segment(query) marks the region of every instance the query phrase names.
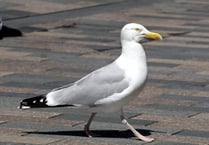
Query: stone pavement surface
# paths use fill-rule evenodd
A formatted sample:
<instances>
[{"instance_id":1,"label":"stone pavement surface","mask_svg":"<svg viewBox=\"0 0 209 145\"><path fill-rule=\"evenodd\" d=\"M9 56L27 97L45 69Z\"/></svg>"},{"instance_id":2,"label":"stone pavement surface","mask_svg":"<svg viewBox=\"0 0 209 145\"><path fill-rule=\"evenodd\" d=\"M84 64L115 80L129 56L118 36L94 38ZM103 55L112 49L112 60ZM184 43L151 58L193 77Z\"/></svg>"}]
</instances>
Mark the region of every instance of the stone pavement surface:
<instances>
[{"instance_id":1,"label":"stone pavement surface","mask_svg":"<svg viewBox=\"0 0 209 145\"><path fill-rule=\"evenodd\" d=\"M14 0L0 0L0 15L5 23L0 42L0 145L32 145L39 144L62 145L133 145L137 144L164 145L209 145L209 139L209 28L209 0L106 0ZM153 143L146 143L136 140L132 134L120 122L118 114L98 114L91 127L94 133L99 137L87 138L83 131L84 124L90 114L83 110L64 108L21 110L16 109L22 99L38 95L57 87L73 82L93 70L109 63L120 54L120 48L119 33L122 26L130 22L135 22L143 24L151 30L160 33L166 38L162 41L152 41L144 43L148 59L149 71L149 79L144 91L133 101L125 107L125 113L130 122L141 132L145 135L157 138Z\"/></svg>"}]
</instances>

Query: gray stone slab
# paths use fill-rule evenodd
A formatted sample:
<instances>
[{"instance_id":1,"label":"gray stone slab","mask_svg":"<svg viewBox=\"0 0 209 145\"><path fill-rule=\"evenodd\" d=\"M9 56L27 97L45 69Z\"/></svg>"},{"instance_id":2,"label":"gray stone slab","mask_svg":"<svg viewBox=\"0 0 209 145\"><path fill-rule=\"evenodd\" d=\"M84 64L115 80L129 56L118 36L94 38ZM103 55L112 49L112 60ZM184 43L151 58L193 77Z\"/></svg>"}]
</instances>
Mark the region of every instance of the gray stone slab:
<instances>
[{"instance_id":1,"label":"gray stone slab","mask_svg":"<svg viewBox=\"0 0 209 145\"><path fill-rule=\"evenodd\" d=\"M173 135L181 131L182 129L169 128L169 126L162 127L158 128L160 127L156 127L150 126L152 127L147 126L144 128L140 128L143 129L150 130L151 132L160 134Z\"/></svg>"},{"instance_id":2,"label":"gray stone slab","mask_svg":"<svg viewBox=\"0 0 209 145\"><path fill-rule=\"evenodd\" d=\"M107 26L103 25L97 25L93 23L89 24L85 24L79 23L80 24L76 25L76 28L83 31L98 31L102 33L109 32L115 30L116 28L112 26L111 28L111 25Z\"/></svg>"},{"instance_id":3,"label":"gray stone slab","mask_svg":"<svg viewBox=\"0 0 209 145\"><path fill-rule=\"evenodd\" d=\"M1 4L0 9L1 9L0 13L6 10L10 7L12 6L16 6L17 4L12 3L8 1L1 1ZM2 15L1 16L3 19Z\"/></svg>"},{"instance_id":4,"label":"gray stone slab","mask_svg":"<svg viewBox=\"0 0 209 145\"><path fill-rule=\"evenodd\" d=\"M194 26L203 27L207 27L209 26L205 23L197 23L191 22L193 23L190 22L188 22L183 25L190 26Z\"/></svg>"},{"instance_id":5,"label":"gray stone slab","mask_svg":"<svg viewBox=\"0 0 209 145\"><path fill-rule=\"evenodd\" d=\"M168 27L160 26L151 26L153 25L149 26L150 25L146 26L149 28L147 29L154 30L160 30L158 31L162 30L167 31L165 30L170 31L175 31L180 32L178 31L187 32L191 32L194 30L191 28L181 28L173 26Z\"/></svg>"},{"instance_id":6,"label":"gray stone slab","mask_svg":"<svg viewBox=\"0 0 209 145\"><path fill-rule=\"evenodd\" d=\"M150 1L132 0L134 1L129 1L115 2L107 4L103 4L96 6L87 7L64 11L55 13L41 15L37 15L32 17L26 17L18 19L11 20L9 21L5 21L5 24L8 26L15 26L15 28L18 28L31 25L42 23L51 22L56 21L60 19L71 18L75 18L88 16L93 14L97 14L107 12L112 12L128 8L130 9L131 8L138 7L136 8L142 7L146 5L150 5L154 3L162 2L163 0Z\"/></svg>"},{"instance_id":7,"label":"gray stone slab","mask_svg":"<svg viewBox=\"0 0 209 145\"><path fill-rule=\"evenodd\" d=\"M0 142L0 145L36 145L34 144L27 144L23 143L11 142Z\"/></svg>"},{"instance_id":8,"label":"gray stone slab","mask_svg":"<svg viewBox=\"0 0 209 145\"><path fill-rule=\"evenodd\" d=\"M31 88L48 89L52 89L68 84L72 83L78 79L79 78L75 78L67 77L69 78L64 77L50 76L46 74L14 74L10 75L0 78L3 82L2 84L1 82L1 86L8 86L22 88Z\"/></svg>"},{"instance_id":9,"label":"gray stone slab","mask_svg":"<svg viewBox=\"0 0 209 145\"><path fill-rule=\"evenodd\" d=\"M11 81L4 83L1 84L1 86L13 87L22 88L31 88L42 89L49 90L60 87L65 85L70 84L76 81L78 79L72 78L68 78L67 80L63 81L53 81L45 83L41 83L27 82L17 82Z\"/></svg>"},{"instance_id":10,"label":"gray stone slab","mask_svg":"<svg viewBox=\"0 0 209 145\"><path fill-rule=\"evenodd\" d=\"M208 138L209 136L209 131L205 131L193 130L184 130L178 133L177 134L177 135L184 136L192 136L199 137Z\"/></svg>"},{"instance_id":11,"label":"gray stone slab","mask_svg":"<svg viewBox=\"0 0 209 145\"><path fill-rule=\"evenodd\" d=\"M92 49L99 51L104 51L117 49L121 49L121 47L119 46L104 46L100 45L102 46L89 45L85 45L84 47Z\"/></svg>"},{"instance_id":12,"label":"gray stone slab","mask_svg":"<svg viewBox=\"0 0 209 145\"><path fill-rule=\"evenodd\" d=\"M186 78L199 79L207 81L209 81L209 75L203 74L198 74L193 72L185 71L177 71L174 69L159 69L161 70L157 69L151 67L153 66L148 64L149 68L150 66L149 71L149 72L152 76L152 74L158 75L171 76L169 75L177 76L181 78ZM161 67L160 65L159 63L159 67Z\"/></svg>"},{"instance_id":13,"label":"gray stone slab","mask_svg":"<svg viewBox=\"0 0 209 145\"><path fill-rule=\"evenodd\" d=\"M146 50L148 57L155 58L173 59L180 59L184 60L189 59L201 59L208 60L209 56L209 51L208 49L204 49L198 48L199 49L193 48L184 47L168 46L155 46L151 47L149 46L145 46L145 48L148 47ZM169 42L169 40L164 40L167 41ZM173 43L173 40L172 41ZM156 51L157 50L159 51ZM179 53L180 52L182 53Z\"/></svg>"},{"instance_id":14,"label":"gray stone slab","mask_svg":"<svg viewBox=\"0 0 209 145\"><path fill-rule=\"evenodd\" d=\"M150 82L159 84L160 85L165 88L180 89L196 90L203 91L207 91L207 88L208 82L191 82L187 81L173 80L167 80L153 79L149 79Z\"/></svg>"},{"instance_id":15,"label":"gray stone slab","mask_svg":"<svg viewBox=\"0 0 209 145\"><path fill-rule=\"evenodd\" d=\"M148 62L148 66L150 66L154 67L152 66L157 67L166 67L171 68L176 67L179 65L177 64L164 63L152 62Z\"/></svg>"},{"instance_id":16,"label":"gray stone slab","mask_svg":"<svg viewBox=\"0 0 209 145\"><path fill-rule=\"evenodd\" d=\"M200 103L200 102L204 103L202 102L209 102L209 98L207 97L195 96L181 95L177 95L163 94L163 95L156 97L159 98L168 99L183 100L187 100L196 101Z\"/></svg>"},{"instance_id":17,"label":"gray stone slab","mask_svg":"<svg viewBox=\"0 0 209 145\"><path fill-rule=\"evenodd\" d=\"M178 111L189 111L198 113L203 112L204 112L208 113L209 111L209 109L208 108L200 107L188 106L190 107L186 106L172 105L156 104L147 104L149 105L144 105L141 107L146 108L151 108L157 110L165 110L169 112Z\"/></svg>"},{"instance_id":18,"label":"gray stone slab","mask_svg":"<svg viewBox=\"0 0 209 145\"><path fill-rule=\"evenodd\" d=\"M162 141L158 142L160 141L149 144L151 143L149 143L147 144L154 145L198 145L196 144L184 143L178 142L174 142Z\"/></svg>"},{"instance_id":19,"label":"gray stone slab","mask_svg":"<svg viewBox=\"0 0 209 145\"><path fill-rule=\"evenodd\" d=\"M184 37L189 38L194 38L192 39L199 38L205 38L203 39L208 38L209 38L209 36L205 36L200 34L198 35L199 34L191 35L187 34L185 35L184 36Z\"/></svg>"},{"instance_id":20,"label":"gray stone slab","mask_svg":"<svg viewBox=\"0 0 209 145\"><path fill-rule=\"evenodd\" d=\"M43 137L52 136L62 138L62 139L67 138L72 138L87 139L83 129L85 125L79 125L74 127L62 126L61 124L53 125L39 123L21 122L9 122L9 123L2 125L0 125L2 127L16 128L20 128L33 130L35 131L27 132L29 134L26 136L39 136ZM127 145L127 142L136 143L141 143L143 142L133 139L127 139L135 136L128 130L127 129L124 125L104 122L99 122L95 121L92 123L91 130L92 132L98 135L98 137L91 138L93 139L91 140L97 141L112 142L124 144L122 142L126 141L125 142ZM142 134L146 135L150 135L150 131L148 130L139 130Z\"/></svg>"},{"instance_id":21,"label":"gray stone slab","mask_svg":"<svg viewBox=\"0 0 209 145\"><path fill-rule=\"evenodd\" d=\"M114 40L109 38L100 38L96 37L98 38L94 37L84 37L80 38L76 37L69 37L71 38L67 37L61 37L60 39L73 41L77 41L82 42L80 41L85 42L96 42L109 43L114 42Z\"/></svg>"},{"instance_id":22,"label":"gray stone slab","mask_svg":"<svg viewBox=\"0 0 209 145\"><path fill-rule=\"evenodd\" d=\"M205 102L204 102L194 105L195 107L199 107L208 108L209 110L209 101Z\"/></svg>"},{"instance_id":23,"label":"gray stone slab","mask_svg":"<svg viewBox=\"0 0 209 145\"><path fill-rule=\"evenodd\" d=\"M35 32L36 31L40 32L44 32L48 31L48 29L40 28L29 26L27 27L22 27L20 28L22 32L27 33Z\"/></svg>"},{"instance_id":24,"label":"gray stone slab","mask_svg":"<svg viewBox=\"0 0 209 145\"><path fill-rule=\"evenodd\" d=\"M73 56L79 57L80 55L79 53L75 53L71 52L70 53L66 52L57 52L56 50L56 52L49 49L44 49L32 48L16 47L11 49L12 51L23 52L31 53L32 56L34 56L52 59L61 58L67 58Z\"/></svg>"},{"instance_id":25,"label":"gray stone slab","mask_svg":"<svg viewBox=\"0 0 209 145\"><path fill-rule=\"evenodd\" d=\"M119 38L119 34L114 33L110 33L109 31L100 32L100 30L96 30L84 29L85 28L81 29L80 27L80 29L76 27L74 29L74 27L72 28L64 28L64 29L62 28L50 30L50 32L56 33L69 34L74 34L81 35L92 38L96 38L96 36L103 38L107 38L117 41L115 40L119 40L116 38ZM122 27L118 27L117 29L114 30L118 30ZM62 40L62 37L61 38Z\"/></svg>"},{"instance_id":26,"label":"gray stone slab","mask_svg":"<svg viewBox=\"0 0 209 145\"><path fill-rule=\"evenodd\" d=\"M166 16L155 16L157 15L153 16L141 14L138 15L132 15L132 17L140 18L151 19L162 19L163 21L163 19L167 20L171 19L169 20L183 20L186 21L184 20L192 21L196 21L201 19L199 18L192 18L187 16L183 17L178 17L180 18L174 17L170 16L172 17Z\"/></svg>"},{"instance_id":27,"label":"gray stone slab","mask_svg":"<svg viewBox=\"0 0 209 145\"><path fill-rule=\"evenodd\" d=\"M127 134L130 132L126 133L125 131L123 134L123 132L121 133L115 133L115 137L111 137L111 133L108 137L108 134L107 137L96 138L92 138L92 142L93 140L101 143L106 143L120 145L143 145L144 143L143 141L137 140L134 138L129 138L134 136L132 135ZM113 133L114 135L114 132ZM130 136L127 136L128 135Z\"/></svg>"},{"instance_id":28,"label":"gray stone slab","mask_svg":"<svg viewBox=\"0 0 209 145\"><path fill-rule=\"evenodd\" d=\"M18 10L14 10L10 9L9 10L5 9L2 11L0 11L1 15L1 16L3 19L5 23L8 19L9 20L25 17L28 17L34 15L35 15L35 13ZM4 3L4 4L8 5L5 3Z\"/></svg>"},{"instance_id":29,"label":"gray stone slab","mask_svg":"<svg viewBox=\"0 0 209 145\"><path fill-rule=\"evenodd\" d=\"M5 97L0 96L0 108L5 108L3 109L8 108L17 109L17 106L18 108L20 101L24 98L20 97L9 97L5 96Z\"/></svg>"},{"instance_id":30,"label":"gray stone slab","mask_svg":"<svg viewBox=\"0 0 209 145\"><path fill-rule=\"evenodd\" d=\"M25 122L21 122L17 121L13 122L9 121L11 122L8 122L4 124L0 124L1 127L15 128L19 128L31 130L37 131L35 130L42 131L66 131L70 130L71 126L67 127L69 126L63 126L61 123L60 125L58 124L54 125L53 123L53 125L42 123Z\"/></svg>"},{"instance_id":31,"label":"gray stone slab","mask_svg":"<svg viewBox=\"0 0 209 145\"><path fill-rule=\"evenodd\" d=\"M75 68L70 67L68 68L64 67L66 68L62 67L57 67L55 68L50 69L47 71L58 72L68 72L79 73L83 73L87 74L95 70L96 69L98 68L93 68L95 69L86 67L85 68L81 67Z\"/></svg>"},{"instance_id":32,"label":"gray stone slab","mask_svg":"<svg viewBox=\"0 0 209 145\"><path fill-rule=\"evenodd\" d=\"M0 78L0 80L5 82L10 81L17 82L21 83L19 82L30 83L34 83L41 84L54 81L62 81L60 80L64 81L69 79L70 81L70 78L60 77L44 74L34 74L20 73L22 74L18 73L20 74L13 74L5 76Z\"/></svg>"},{"instance_id":33,"label":"gray stone slab","mask_svg":"<svg viewBox=\"0 0 209 145\"><path fill-rule=\"evenodd\" d=\"M69 109L70 113L65 113L62 115L54 117L60 119L72 120L76 120L87 121L89 118L91 113L89 112L87 112L83 110L77 109L72 109L74 110L70 110ZM120 114L118 113L112 113L108 114L104 113L98 113L95 118L94 120L98 122L104 122L117 123L121 123L120 116ZM153 123L156 121L144 120L139 120L129 119L129 121L132 125L133 124L140 126L145 126ZM130 113L126 113L127 119L129 115L130 116L134 116L138 114Z\"/></svg>"},{"instance_id":34,"label":"gray stone slab","mask_svg":"<svg viewBox=\"0 0 209 145\"><path fill-rule=\"evenodd\" d=\"M197 114L197 112L193 111L187 111L183 110L179 111L180 110L174 110L170 111L165 109L159 109L153 108L149 106L145 106L147 107L140 107L138 108L138 112L144 114L142 113L147 114L152 114L156 115L157 114L161 115L174 116L178 116L187 117L192 116Z\"/></svg>"},{"instance_id":35,"label":"gray stone slab","mask_svg":"<svg viewBox=\"0 0 209 145\"><path fill-rule=\"evenodd\" d=\"M179 37L183 39L175 40L171 40L167 39L166 41L168 42L179 43L183 43L184 44L185 43L198 45L199 44L204 45L208 45L209 43L209 42L205 41L197 40L193 39L195 40L192 40L188 41L190 40L185 41L183 36L181 36ZM195 32L205 32L205 30L206 29L202 28L199 30ZM199 50L201 48L188 48L191 49ZM188 51L189 55L191 52ZM203 48L202 51L204 51ZM201 50L200 53L202 53ZM207 51L209 50L204 50Z\"/></svg>"},{"instance_id":36,"label":"gray stone slab","mask_svg":"<svg viewBox=\"0 0 209 145\"><path fill-rule=\"evenodd\" d=\"M35 94L24 93L20 93L6 92L0 92L0 97L18 97L22 98L29 97L33 97L34 95Z\"/></svg>"}]
</instances>

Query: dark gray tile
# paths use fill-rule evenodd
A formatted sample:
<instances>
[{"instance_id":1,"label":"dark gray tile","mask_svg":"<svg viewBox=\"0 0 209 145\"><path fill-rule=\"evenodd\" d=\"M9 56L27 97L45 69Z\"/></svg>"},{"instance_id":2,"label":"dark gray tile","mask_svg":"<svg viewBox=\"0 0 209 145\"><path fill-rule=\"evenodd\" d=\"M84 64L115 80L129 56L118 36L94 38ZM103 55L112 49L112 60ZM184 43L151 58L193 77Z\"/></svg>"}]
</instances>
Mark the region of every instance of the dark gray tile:
<instances>
[{"instance_id":1,"label":"dark gray tile","mask_svg":"<svg viewBox=\"0 0 209 145\"><path fill-rule=\"evenodd\" d=\"M70 37L64 38L66 37L62 37L59 39L68 40L75 41L77 41L81 42L79 41L86 42L95 42L110 43L115 41L113 39L103 38L88 37L81 38L75 37Z\"/></svg>"},{"instance_id":2,"label":"dark gray tile","mask_svg":"<svg viewBox=\"0 0 209 145\"><path fill-rule=\"evenodd\" d=\"M129 112L132 112L136 114L149 114L158 115L177 116L188 117L194 115L195 115L198 113L194 111L180 110L182 111L176 110L171 110L173 111L168 110L164 109L166 110L160 109L156 109L156 107L152 107L152 103L149 108L149 106L143 107L142 105L141 107L133 108L129 106L130 107L125 107L125 110Z\"/></svg>"},{"instance_id":3,"label":"dark gray tile","mask_svg":"<svg viewBox=\"0 0 209 145\"><path fill-rule=\"evenodd\" d=\"M99 6L86 7L78 9L69 10L55 13L52 13L44 15L38 15L31 17L25 17L21 19L16 19L8 21L5 22L6 25L12 27L10 26L15 26L15 28L25 27L26 26L43 23L55 21L62 19L69 18L67 19L74 18L83 17L95 14L110 12L112 12L127 8L142 7L146 5L151 5L149 4L157 3L163 0L149 1L140 1L140 2L133 0L135 1L125 1L112 3L108 4L98 5Z\"/></svg>"},{"instance_id":4,"label":"dark gray tile","mask_svg":"<svg viewBox=\"0 0 209 145\"><path fill-rule=\"evenodd\" d=\"M15 142L17 143L13 142L0 142L0 145L34 145L36 144L31 144L19 143Z\"/></svg>"},{"instance_id":5,"label":"dark gray tile","mask_svg":"<svg viewBox=\"0 0 209 145\"><path fill-rule=\"evenodd\" d=\"M117 49L121 49L121 47L119 46L104 46L100 45L102 46L89 45L85 45L84 47L92 49L99 51L104 51Z\"/></svg>"},{"instance_id":6,"label":"dark gray tile","mask_svg":"<svg viewBox=\"0 0 209 145\"><path fill-rule=\"evenodd\" d=\"M90 116L91 113L89 112L87 112L83 110L78 109L74 109L69 112L71 113L65 113L62 115L55 117L56 118L70 120L80 120L87 121ZM94 121L95 120L97 122L102 122L117 123L121 123L120 117L120 113L107 113L109 114L103 113L98 113L95 117ZM128 121L132 124L140 126L145 126L153 123L156 121L144 120L139 120L129 119ZM134 116L138 114L130 113L126 113L125 116L127 116L128 119L128 116Z\"/></svg>"},{"instance_id":7,"label":"dark gray tile","mask_svg":"<svg viewBox=\"0 0 209 145\"><path fill-rule=\"evenodd\" d=\"M149 144L152 145L198 145L196 144L185 143L177 142L168 142L164 141L166 142L162 141L160 142L154 143L156 142Z\"/></svg>"},{"instance_id":8,"label":"dark gray tile","mask_svg":"<svg viewBox=\"0 0 209 145\"><path fill-rule=\"evenodd\" d=\"M73 68L71 67L67 68L61 67L57 67L55 68L50 69L47 71L58 72L68 72L79 73L83 73L87 74L95 70L96 69L98 68L92 68L84 67L86 68L81 67Z\"/></svg>"},{"instance_id":9,"label":"dark gray tile","mask_svg":"<svg viewBox=\"0 0 209 145\"><path fill-rule=\"evenodd\" d=\"M208 138L209 136L209 131L205 131L193 130L184 130L181 132L177 133L177 135L184 136L190 136L201 137Z\"/></svg>"},{"instance_id":10,"label":"dark gray tile","mask_svg":"<svg viewBox=\"0 0 209 145\"><path fill-rule=\"evenodd\" d=\"M13 74L5 76L0 78L1 81L8 82L6 81L11 82L9 81L13 82L26 83L34 83L41 84L54 81L58 81L63 80L61 81L67 80L69 79L70 81L70 78L60 77L44 74L32 74L23 73L19 74Z\"/></svg>"},{"instance_id":11,"label":"dark gray tile","mask_svg":"<svg viewBox=\"0 0 209 145\"><path fill-rule=\"evenodd\" d=\"M39 32L45 32L49 30L44 28L40 28L29 26L27 27L21 27L20 30L25 33L29 33L38 31Z\"/></svg>"},{"instance_id":12,"label":"dark gray tile","mask_svg":"<svg viewBox=\"0 0 209 145\"><path fill-rule=\"evenodd\" d=\"M189 106L190 107L185 106L171 105L155 104L149 104L147 105L143 105L142 108L151 108L157 110L165 110L169 112L178 111L189 111L198 113L203 112L207 112L208 114L209 110L208 108L201 107Z\"/></svg>"},{"instance_id":13,"label":"dark gray tile","mask_svg":"<svg viewBox=\"0 0 209 145\"><path fill-rule=\"evenodd\" d=\"M183 100L187 100L196 101L200 103L200 102L204 103L202 102L209 102L209 98L207 97L193 96L181 95L177 95L163 94L163 95L156 97L159 98L168 99Z\"/></svg>"},{"instance_id":14,"label":"dark gray tile","mask_svg":"<svg viewBox=\"0 0 209 145\"><path fill-rule=\"evenodd\" d=\"M208 82L191 82L187 81L171 80L165 80L153 79L149 79L149 81L153 83L157 83L157 84L162 86L162 87L174 89L187 89L192 90L190 89L197 90L207 91L207 88Z\"/></svg>"},{"instance_id":15,"label":"dark gray tile","mask_svg":"<svg viewBox=\"0 0 209 145\"><path fill-rule=\"evenodd\" d=\"M20 122L18 121L12 122L11 121L4 124L2 124L0 125L1 127L16 128L20 128L30 130L49 131L65 131L70 130L71 126L67 127L69 126L64 126L60 124L61 125L55 124L57 125L52 125L44 123L40 123L26 122Z\"/></svg>"},{"instance_id":16,"label":"dark gray tile","mask_svg":"<svg viewBox=\"0 0 209 145\"><path fill-rule=\"evenodd\" d=\"M36 82L38 83L30 82L19 82L9 81L5 83L2 83L1 86L15 87L20 88L30 88L45 89L49 90L60 87L65 85L70 84L76 81L78 79L72 78L68 78L67 80L55 81L53 81L45 83L40 83Z\"/></svg>"},{"instance_id":17,"label":"dark gray tile","mask_svg":"<svg viewBox=\"0 0 209 145\"><path fill-rule=\"evenodd\" d=\"M5 10L1 11L3 10L0 11L1 17L4 19L2 20L6 20L3 22L5 22L9 19L17 19L19 17L27 17L35 15L37 13L31 13L31 12L16 10L9 9Z\"/></svg>"},{"instance_id":18,"label":"dark gray tile","mask_svg":"<svg viewBox=\"0 0 209 145\"><path fill-rule=\"evenodd\" d=\"M193 18L186 16L185 17L181 17L177 18L178 17L174 17L170 16L172 17L166 16L155 16L157 15L153 16L140 14L138 15L133 15L132 17L140 18L153 19L159 19L163 20L163 19L167 20L171 19L172 20L181 20L196 21L201 19L199 18Z\"/></svg>"},{"instance_id":19,"label":"dark gray tile","mask_svg":"<svg viewBox=\"0 0 209 145\"><path fill-rule=\"evenodd\" d=\"M166 67L171 68L176 67L179 65L177 64L163 63L152 62L148 62L148 66L161 67Z\"/></svg>"},{"instance_id":20,"label":"dark gray tile","mask_svg":"<svg viewBox=\"0 0 209 145\"><path fill-rule=\"evenodd\" d=\"M204 49L198 48L199 49L193 48L184 47L168 46L147 46L145 45L146 50L148 57L155 58L173 59L179 59L183 60L192 59L197 59L202 60L200 59L208 60L209 58L209 51L208 49ZM166 41L168 41L167 39Z\"/></svg>"},{"instance_id":21,"label":"dark gray tile","mask_svg":"<svg viewBox=\"0 0 209 145\"><path fill-rule=\"evenodd\" d=\"M28 97L32 97L36 94L29 94L23 93L19 93L5 92L0 92L0 98L3 97L15 97L24 98Z\"/></svg>"}]
</instances>

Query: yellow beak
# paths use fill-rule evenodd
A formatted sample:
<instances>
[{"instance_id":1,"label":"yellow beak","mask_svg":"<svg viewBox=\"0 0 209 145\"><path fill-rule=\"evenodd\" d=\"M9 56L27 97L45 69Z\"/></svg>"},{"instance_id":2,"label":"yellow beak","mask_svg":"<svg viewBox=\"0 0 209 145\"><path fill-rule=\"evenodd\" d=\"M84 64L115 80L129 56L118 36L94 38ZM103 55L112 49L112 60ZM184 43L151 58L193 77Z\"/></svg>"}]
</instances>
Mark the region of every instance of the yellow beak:
<instances>
[{"instance_id":1,"label":"yellow beak","mask_svg":"<svg viewBox=\"0 0 209 145\"><path fill-rule=\"evenodd\" d=\"M145 37L146 38L156 40L162 40L163 39L161 35L158 33L150 32L146 34Z\"/></svg>"}]
</instances>

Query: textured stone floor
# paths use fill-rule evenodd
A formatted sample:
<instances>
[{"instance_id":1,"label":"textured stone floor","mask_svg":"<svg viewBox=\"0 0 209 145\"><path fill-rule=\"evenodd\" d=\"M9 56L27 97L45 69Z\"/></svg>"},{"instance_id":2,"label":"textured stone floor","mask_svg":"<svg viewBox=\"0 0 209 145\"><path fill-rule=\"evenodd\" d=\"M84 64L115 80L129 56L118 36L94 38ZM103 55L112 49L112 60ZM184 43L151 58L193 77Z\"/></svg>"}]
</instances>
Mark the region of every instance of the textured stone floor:
<instances>
[{"instance_id":1,"label":"textured stone floor","mask_svg":"<svg viewBox=\"0 0 209 145\"><path fill-rule=\"evenodd\" d=\"M32 145L39 144L62 145L134 145L138 144L163 145L209 145L209 28L209 0L109 0L103 1L89 0L0 0L0 15L5 23L0 36L0 145ZM151 144L136 140L131 132L122 125L118 114L98 114L91 127L98 137L87 138L82 130L91 112L69 108L37 109L23 111L17 109L19 102L23 99L44 93L52 89L75 81L93 70L109 63L120 54L120 48L119 33L122 26L130 22L141 23L151 30L162 34L166 38L162 41L143 42L148 57L149 73L149 79L144 91L133 101L125 107L125 114L128 119L139 131L145 135L156 138Z\"/></svg>"}]
</instances>

